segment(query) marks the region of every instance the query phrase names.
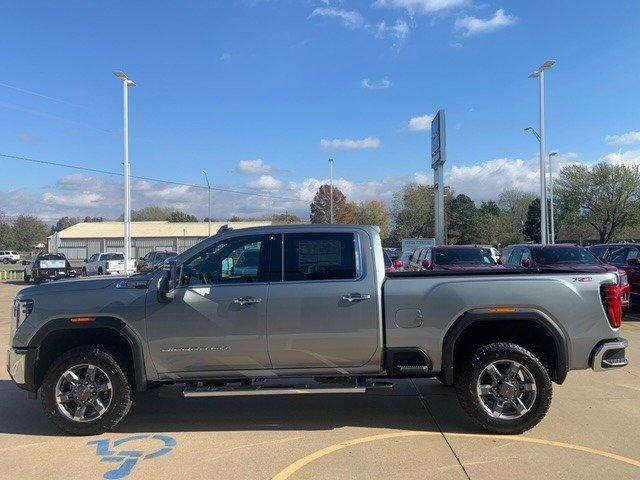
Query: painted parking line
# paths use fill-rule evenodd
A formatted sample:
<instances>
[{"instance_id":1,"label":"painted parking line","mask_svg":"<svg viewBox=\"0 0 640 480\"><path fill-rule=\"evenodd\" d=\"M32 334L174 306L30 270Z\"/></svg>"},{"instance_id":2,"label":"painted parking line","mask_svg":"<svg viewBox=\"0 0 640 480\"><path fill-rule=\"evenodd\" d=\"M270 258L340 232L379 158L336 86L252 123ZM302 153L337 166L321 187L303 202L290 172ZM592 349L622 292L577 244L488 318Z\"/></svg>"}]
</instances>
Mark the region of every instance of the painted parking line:
<instances>
[{"instance_id":1,"label":"painted parking line","mask_svg":"<svg viewBox=\"0 0 640 480\"><path fill-rule=\"evenodd\" d=\"M419 436L441 436L441 432L407 431L362 437L335 444L316 451L302 458L291 464L274 476L271 480L287 480L300 470L314 461L341 450L355 445L397 438ZM595 449L588 447L538 438L483 434L451 433L444 432L444 436L484 439L498 439L524 443L529 443L542 445L576 451L599 456L640 468L640 461L613 453Z\"/></svg>"},{"instance_id":2,"label":"painted parking line","mask_svg":"<svg viewBox=\"0 0 640 480\"><path fill-rule=\"evenodd\" d=\"M145 434L143 435L134 435L118 439L112 442L108 439L96 440L88 442L87 445L95 446L97 456L101 458L101 462L114 463L118 463L117 468L111 469L104 473L103 478L110 480L125 478L131 474L134 468L140 460L145 460L154 459L168 454L176 447L177 443L174 438L166 435L158 434ZM137 446L142 446L145 450L132 450L126 449L127 444L134 442ZM120 449L121 445L125 445L125 449Z\"/></svg>"}]
</instances>

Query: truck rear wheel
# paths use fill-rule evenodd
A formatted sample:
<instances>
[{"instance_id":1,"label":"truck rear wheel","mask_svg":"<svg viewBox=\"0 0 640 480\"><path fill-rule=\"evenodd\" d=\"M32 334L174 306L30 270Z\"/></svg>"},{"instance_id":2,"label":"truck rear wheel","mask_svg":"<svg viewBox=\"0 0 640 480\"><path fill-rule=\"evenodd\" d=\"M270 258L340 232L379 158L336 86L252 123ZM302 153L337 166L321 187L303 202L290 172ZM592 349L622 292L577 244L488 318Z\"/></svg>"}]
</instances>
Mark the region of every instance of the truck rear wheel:
<instances>
[{"instance_id":1,"label":"truck rear wheel","mask_svg":"<svg viewBox=\"0 0 640 480\"><path fill-rule=\"evenodd\" d=\"M42 404L46 415L62 430L73 435L98 435L110 430L116 426L128 412L131 406L131 388L128 378L121 367L111 354L98 346L77 348L67 352L54 360L44 377L42 388Z\"/></svg>"},{"instance_id":2,"label":"truck rear wheel","mask_svg":"<svg viewBox=\"0 0 640 480\"><path fill-rule=\"evenodd\" d=\"M552 396L552 384L546 368L531 352L517 345L508 343L495 343L479 348L456 377L455 384L458 399L462 407L474 421L487 430L501 434L517 434L528 430L538 424L545 416L549 408Z\"/></svg>"}]
</instances>

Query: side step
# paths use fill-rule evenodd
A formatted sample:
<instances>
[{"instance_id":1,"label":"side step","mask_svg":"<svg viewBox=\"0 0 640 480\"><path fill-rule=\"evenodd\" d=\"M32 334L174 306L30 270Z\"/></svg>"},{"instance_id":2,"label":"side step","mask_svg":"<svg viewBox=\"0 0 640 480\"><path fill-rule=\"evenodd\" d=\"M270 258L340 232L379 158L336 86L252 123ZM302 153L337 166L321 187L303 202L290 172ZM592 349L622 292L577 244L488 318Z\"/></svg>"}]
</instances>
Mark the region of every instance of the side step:
<instances>
[{"instance_id":1,"label":"side step","mask_svg":"<svg viewBox=\"0 0 640 480\"><path fill-rule=\"evenodd\" d=\"M281 381L277 383L258 381L248 385L243 385L238 383L221 386L208 386L199 382L195 387L186 387L183 391L183 398L205 397L244 396L277 395L316 394L361 394L393 390L393 383L376 381L357 381L346 383L327 383L311 380L302 382L298 380L285 383Z\"/></svg>"}]
</instances>

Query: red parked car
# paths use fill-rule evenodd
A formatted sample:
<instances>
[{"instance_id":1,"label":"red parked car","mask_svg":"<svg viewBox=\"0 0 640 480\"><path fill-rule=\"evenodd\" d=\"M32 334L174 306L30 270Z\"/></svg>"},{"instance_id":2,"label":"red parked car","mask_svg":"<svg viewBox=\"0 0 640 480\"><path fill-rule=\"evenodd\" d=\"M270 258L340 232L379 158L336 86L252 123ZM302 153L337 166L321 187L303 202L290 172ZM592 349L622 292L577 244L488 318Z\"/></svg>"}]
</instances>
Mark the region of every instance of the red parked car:
<instances>
[{"instance_id":1,"label":"red parked car","mask_svg":"<svg viewBox=\"0 0 640 480\"><path fill-rule=\"evenodd\" d=\"M602 261L607 263L615 267L623 269L626 271L630 288L630 297L634 304L640 302L640 244L634 243L618 243L616 244L602 244L589 247L589 250Z\"/></svg>"},{"instance_id":2,"label":"red parked car","mask_svg":"<svg viewBox=\"0 0 640 480\"><path fill-rule=\"evenodd\" d=\"M460 245L458 246L437 246L423 247L419 255L414 254L412 258L409 270L417 271L422 270L468 270L489 269L504 268L500 264L495 261L488 250L482 247L469 245Z\"/></svg>"},{"instance_id":3,"label":"red parked car","mask_svg":"<svg viewBox=\"0 0 640 480\"><path fill-rule=\"evenodd\" d=\"M630 300L630 284L625 270L602 261L588 249L574 244L559 244L549 245L527 244L513 245L505 247L501 258L507 268L531 268L540 271L546 271L569 270L581 273L594 273L611 272L617 275L621 295L622 307L628 307Z\"/></svg>"}]
</instances>

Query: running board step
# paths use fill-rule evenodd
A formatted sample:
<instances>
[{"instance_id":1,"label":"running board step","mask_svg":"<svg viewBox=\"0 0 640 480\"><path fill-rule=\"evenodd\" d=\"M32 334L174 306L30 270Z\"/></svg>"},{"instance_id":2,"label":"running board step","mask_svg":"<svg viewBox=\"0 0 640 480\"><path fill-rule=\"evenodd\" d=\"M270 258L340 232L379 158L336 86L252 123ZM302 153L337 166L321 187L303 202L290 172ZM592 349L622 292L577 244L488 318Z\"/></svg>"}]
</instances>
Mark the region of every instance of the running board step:
<instances>
[{"instance_id":1,"label":"running board step","mask_svg":"<svg viewBox=\"0 0 640 480\"><path fill-rule=\"evenodd\" d=\"M263 384L213 386L199 385L196 387L188 387L183 390L183 397L187 398L202 397L247 396L276 395L317 394L360 394L394 390L392 382L375 382L367 381L366 383L356 382L345 384L329 384L318 382L312 382L296 385L292 384L276 385L261 385Z\"/></svg>"}]
</instances>

